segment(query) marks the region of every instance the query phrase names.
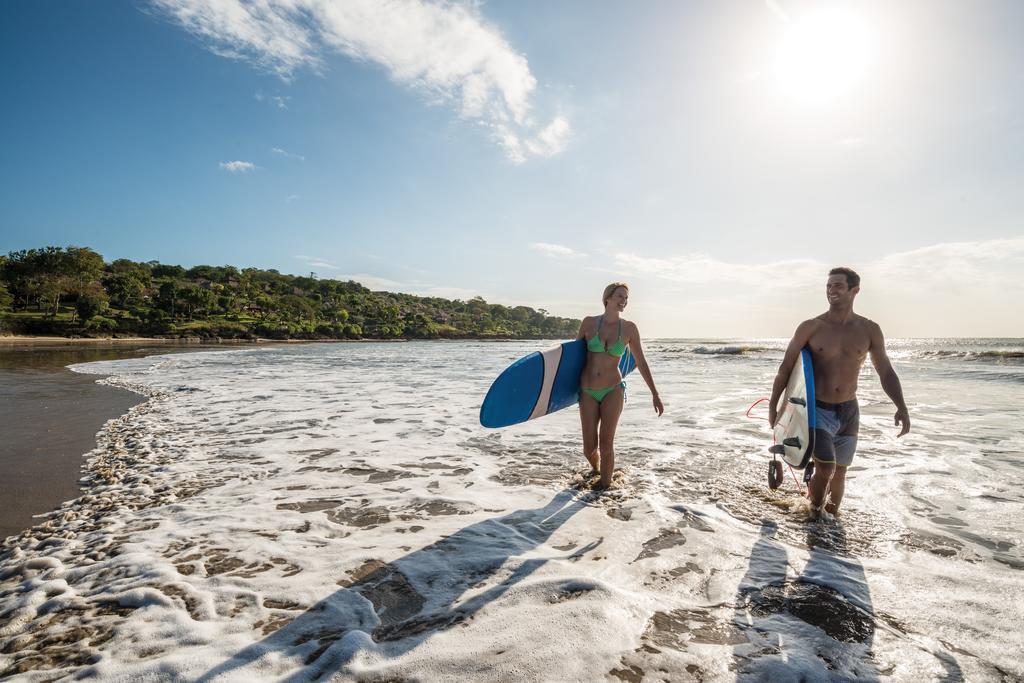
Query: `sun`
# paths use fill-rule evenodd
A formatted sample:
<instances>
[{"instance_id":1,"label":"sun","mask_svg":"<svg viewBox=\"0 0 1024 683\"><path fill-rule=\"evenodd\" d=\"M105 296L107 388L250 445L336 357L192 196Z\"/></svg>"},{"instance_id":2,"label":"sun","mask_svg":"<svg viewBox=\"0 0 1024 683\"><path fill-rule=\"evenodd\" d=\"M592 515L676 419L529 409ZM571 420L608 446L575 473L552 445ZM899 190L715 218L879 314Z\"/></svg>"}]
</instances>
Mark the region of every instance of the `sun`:
<instances>
[{"instance_id":1,"label":"sun","mask_svg":"<svg viewBox=\"0 0 1024 683\"><path fill-rule=\"evenodd\" d=\"M871 37L864 23L855 15L836 9L824 10L795 19L790 23L779 44L774 66L775 76L780 89L788 96L801 103L809 105L828 105L854 90L864 77L871 58Z\"/></svg>"}]
</instances>

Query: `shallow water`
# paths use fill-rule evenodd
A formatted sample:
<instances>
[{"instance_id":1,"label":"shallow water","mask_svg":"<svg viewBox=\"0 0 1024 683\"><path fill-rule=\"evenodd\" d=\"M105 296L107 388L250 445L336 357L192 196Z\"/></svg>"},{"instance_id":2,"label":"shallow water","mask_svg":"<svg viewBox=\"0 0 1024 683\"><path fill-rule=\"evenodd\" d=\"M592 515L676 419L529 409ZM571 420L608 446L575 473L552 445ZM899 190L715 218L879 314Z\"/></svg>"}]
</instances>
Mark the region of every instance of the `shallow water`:
<instances>
[{"instance_id":1,"label":"shallow water","mask_svg":"<svg viewBox=\"0 0 1024 683\"><path fill-rule=\"evenodd\" d=\"M340 345L226 351L87 364L75 370L113 375L112 382L151 394L150 401L109 424L91 458L89 491L31 533L8 541L0 563L0 672L97 674L105 678L168 678L402 680L879 680L1002 680L1022 677L1020 623L1024 589L1022 450L1024 346L1019 340L896 340L889 344L911 408L915 432L897 442L890 405L869 368L861 379L862 432L840 522L805 523L793 478L775 493L765 487L767 425L743 416L749 405L768 391L785 343L779 340L655 340L646 349L668 411L657 419L641 379L630 377L627 407L618 433L619 487L601 496L586 490L575 409L497 432L478 427L477 410L491 378L537 344L464 342Z\"/></svg>"}]
</instances>

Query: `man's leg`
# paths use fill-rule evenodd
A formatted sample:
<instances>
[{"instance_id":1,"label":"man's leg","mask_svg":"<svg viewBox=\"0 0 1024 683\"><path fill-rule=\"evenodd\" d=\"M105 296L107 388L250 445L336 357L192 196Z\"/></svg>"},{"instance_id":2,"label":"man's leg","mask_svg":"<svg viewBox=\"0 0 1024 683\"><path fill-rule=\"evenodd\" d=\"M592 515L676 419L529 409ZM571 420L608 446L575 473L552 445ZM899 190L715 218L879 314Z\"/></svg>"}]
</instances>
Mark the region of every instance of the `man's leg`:
<instances>
[{"instance_id":1,"label":"man's leg","mask_svg":"<svg viewBox=\"0 0 1024 683\"><path fill-rule=\"evenodd\" d=\"M816 513L825 502L825 498L828 494L828 484L836 470L836 446L833 442L833 435L820 427L827 412L818 410L819 428L814 430L814 473L807 485L807 495L811 500L812 512Z\"/></svg>"},{"instance_id":2,"label":"man's leg","mask_svg":"<svg viewBox=\"0 0 1024 683\"><path fill-rule=\"evenodd\" d=\"M845 480L848 467L852 464L857 444L857 436L839 434L833 440L835 462L836 462L835 472L829 486L829 494L830 504L826 505L825 510L833 515L837 514L845 491Z\"/></svg>"},{"instance_id":3,"label":"man's leg","mask_svg":"<svg viewBox=\"0 0 1024 683\"><path fill-rule=\"evenodd\" d=\"M830 502L823 508L832 515L837 515L839 507L844 495L845 487L845 479L848 467L837 465L829 484L827 493Z\"/></svg>"},{"instance_id":4,"label":"man's leg","mask_svg":"<svg viewBox=\"0 0 1024 683\"><path fill-rule=\"evenodd\" d=\"M816 510L821 509L823 503L829 491L829 486L836 468L833 462L820 461L816 459L814 471L811 480L808 485L808 491L811 505Z\"/></svg>"}]
</instances>

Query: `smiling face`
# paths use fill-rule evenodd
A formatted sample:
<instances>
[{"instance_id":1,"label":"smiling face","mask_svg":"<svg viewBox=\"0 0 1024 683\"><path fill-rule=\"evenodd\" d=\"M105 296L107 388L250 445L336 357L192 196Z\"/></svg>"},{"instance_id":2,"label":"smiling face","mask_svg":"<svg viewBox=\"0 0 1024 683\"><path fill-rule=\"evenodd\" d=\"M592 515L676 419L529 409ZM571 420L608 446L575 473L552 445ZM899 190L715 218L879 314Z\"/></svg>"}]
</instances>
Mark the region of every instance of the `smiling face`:
<instances>
[{"instance_id":1,"label":"smiling face","mask_svg":"<svg viewBox=\"0 0 1024 683\"><path fill-rule=\"evenodd\" d=\"M859 291L859 286L851 288L848 283L847 276L844 274L829 275L826 285L826 296L829 303L830 307L843 307L852 306L854 298Z\"/></svg>"},{"instance_id":2,"label":"smiling face","mask_svg":"<svg viewBox=\"0 0 1024 683\"><path fill-rule=\"evenodd\" d=\"M628 303L628 288L620 286L615 288L611 294L605 302L606 308L613 308L621 313L624 310Z\"/></svg>"}]
</instances>

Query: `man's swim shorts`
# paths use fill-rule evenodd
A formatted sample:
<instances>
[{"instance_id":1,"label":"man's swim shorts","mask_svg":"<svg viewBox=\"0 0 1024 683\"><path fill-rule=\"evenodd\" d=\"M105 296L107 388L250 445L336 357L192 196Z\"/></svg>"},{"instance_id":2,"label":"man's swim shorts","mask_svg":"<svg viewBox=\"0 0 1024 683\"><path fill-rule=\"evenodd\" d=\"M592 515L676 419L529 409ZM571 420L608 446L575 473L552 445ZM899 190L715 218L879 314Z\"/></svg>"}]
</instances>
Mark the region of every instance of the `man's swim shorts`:
<instances>
[{"instance_id":1,"label":"man's swim shorts","mask_svg":"<svg viewBox=\"0 0 1024 683\"><path fill-rule=\"evenodd\" d=\"M814 460L824 463L834 463L841 467L847 467L852 463L857 444L859 428L859 407L857 399L838 403L829 403L822 401L816 401L816 427L815 431Z\"/></svg>"}]
</instances>

